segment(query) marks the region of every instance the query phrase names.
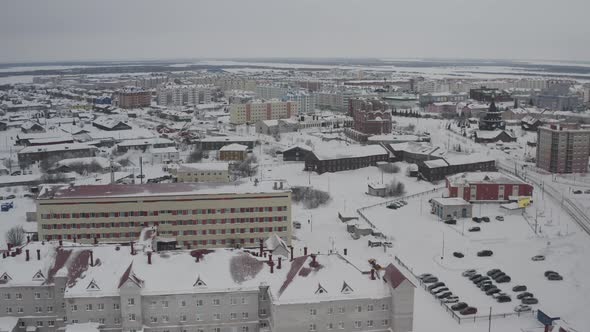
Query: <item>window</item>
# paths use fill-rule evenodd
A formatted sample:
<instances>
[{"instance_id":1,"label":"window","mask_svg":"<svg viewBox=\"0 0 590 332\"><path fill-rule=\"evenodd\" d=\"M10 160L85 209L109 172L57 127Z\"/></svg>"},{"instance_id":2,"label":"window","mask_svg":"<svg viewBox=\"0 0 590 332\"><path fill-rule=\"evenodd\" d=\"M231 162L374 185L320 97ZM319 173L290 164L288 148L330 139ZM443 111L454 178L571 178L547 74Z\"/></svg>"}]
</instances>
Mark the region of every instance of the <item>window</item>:
<instances>
[{"instance_id":1,"label":"window","mask_svg":"<svg viewBox=\"0 0 590 332\"><path fill-rule=\"evenodd\" d=\"M43 325L43 321L37 321L36 324L37 327L43 327L44 323Z\"/></svg>"},{"instance_id":2,"label":"window","mask_svg":"<svg viewBox=\"0 0 590 332\"><path fill-rule=\"evenodd\" d=\"M55 321L50 320L49 322L48 320L48 326L50 327L54 327L55 325Z\"/></svg>"},{"instance_id":3,"label":"window","mask_svg":"<svg viewBox=\"0 0 590 332\"><path fill-rule=\"evenodd\" d=\"M46 310L48 313L52 313L53 311L53 306L47 306Z\"/></svg>"},{"instance_id":4,"label":"window","mask_svg":"<svg viewBox=\"0 0 590 332\"><path fill-rule=\"evenodd\" d=\"M11 307L7 307L6 309L6 313L12 313L12 308Z\"/></svg>"},{"instance_id":5,"label":"window","mask_svg":"<svg viewBox=\"0 0 590 332\"><path fill-rule=\"evenodd\" d=\"M242 332L249 332L249 327L247 326L242 326Z\"/></svg>"},{"instance_id":6,"label":"window","mask_svg":"<svg viewBox=\"0 0 590 332\"><path fill-rule=\"evenodd\" d=\"M213 299L212 301L213 305L217 305L216 306L220 305L220 300L218 299Z\"/></svg>"},{"instance_id":7,"label":"window","mask_svg":"<svg viewBox=\"0 0 590 332\"><path fill-rule=\"evenodd\" d=\"M182 322L186 322L186 315L180 315L180 321Z\"/></svg>"},{"instance_id":8,"label":"window","mask_svg":"<svg viewBox=\"0 0 590 332\"><path fill-rule=\"evenodd\" d=\"M162 318L162 322L166 323L169 322L169 316L165 315L163 315Z\"/></svg>"},{"instance_id":9,"label":"window","mask_svg":"<svg viewBox=\"0 0 590 332\"><path fill-rule=\"evenodd\" d=\"M180 306L182 307L186 307L186 302L187 301L183 300L180 302Z\"/></svg>"},{"instance_id":10,"label":"window","mask_svg":"<svg viewBox=\"0 0 590 332\"><path fill-rule=\"evenodd\" d=\"M197 314L196 317L196 321L201 321L202 319L201 315L199 314Z\"/></svg>"},{"instance_id":11,"label":"window","mask_svg":"<svg viewBox=\"0 0 590 332\"><path fill-rule=\"evenodd\" d=\"M22 300L22 293L16 293L15 296L16 299L18 300Z\"/></svg>"},{"instance_id":12,"label":"window","mask_svg":"<svg viewBox=\"0 0 590 332\"><path fill-rule=\"evenodd\" d=\"M86 304L86 311L92 311L92 304Z\"/></svg>"},{"instance_id":13,"label":"window","mask_svg":"<svg viewBox=\"0 0 590 332\"><path fill-rule=\"evenodd\" d=\"M4 296L5 300L10 300L11 298L11 294L9 293L5 293Z\"/></svg>"},{"instance_id":14,"label":"window","mask_svg":"<svg viewBox=\"0 0 590 332\"><path fill-rule=\"evenodd\" d=\"M103 303L99 303L97 306L97 310L101 311L104 310L104 305Z\"/></svg>"},{"instance_id":15,"label":"window","mask_svg":"<svg viewBox=\"0 0 590 332\"><path fill-rule=\"evenodd\" d=\"M356 312L360 312L358 313L362 312L362 307L361 305L357 305L355 308Z\"/></svg>"},{"instance_id":16,"label":"window","mask_svg":"<svg viewBox=\"0 0 590 332\"><path fill-rule=\"evenodd\" d=\"M214 329L213 327L212 332L221 332L221 328L217 327L215 328Z\"/></svg>"},{"instance_id":17,"label":"window","mask_svg":"<svg viewBox=\"0 0 590 332\"><path fill-rule=\"evenodd\" d=\"M310 315L314 316L317 315L317 310L315 308L311 308L310 311Z\"/></svg>"},{"instance_id":18,"label":"window","mask_svg":"<svg viewBox=\"0 0 590 332\"><path fill-rule=\"evenodd\" d=\"M230 313L230 320L234 320L237 319L237 313Z\"/></svg>"},{"instance_id":19,"label":"window","mask_svg":"<svg viewBox=\"0 0 590 332\"><path fill-rule=\"evenodd\" d=\"M316 324L313 323L309 325L309 331L316 331Z\"/></svg>"},{"instance_id":20,"label":"window","mask_svg":"<svg viewBox=\"0 0 590 332\"><path fill-rule=\"evenodd\" d=\"M17 309L17 313L24 313L24 311L23 307L18 307Z\"/></svg>"},{"instance_id":21,"label":"window","mask_svg":"<svg viewBox=\"0 0 590 332\"><path fill-rule=\"evenodd\" d=\"M383 303L382 305L382 309L383 311L388 310L388 304L387 303Z\"/></svg>"},{"instance_id":22,"label":"window","mask_svg":"<svg viewBox=\"0 0 590 332\"><path fill-rule=\"evenodd\" d=\"M241 304L247 304L248 302L247 303L247 298L243 297L241 299Z\"/></svg>"},{"instance_id":23,"label":"window","mask_svg":"<svg viewBox=\"0 0 590 332\"><path fill-rule=\"evenodd\" d=\"M338 328L340 329L344 329L344 321L343 323L342 321L338 323Z\"/></svg>"},{"instance_id":24,"label":"window","mask_svg":"<svg viewBox=\"0 0 590 332\"><path fill-rule=\"evenodd\" d=\"M341 307L340 306L338 310L339 312L340 313L344 313L345 312L345 308L346 307L342 306Z\"/></svg>"},{"instance_id":25,"label":"window","mask_svg":"<svg viewBox=\"0 0 590 332\"><path fill-rule=\"evenodd\" d=\"M372 311L374 310L374 306L373 304L369 304L368 306L367 304L367 311L371 312Z\"/></svg>"},{"instance_id":26,"label":"window","mask_svg":"<svg viewBox=\"0 0 590 332\"><path fill-rule=\"evenodd\" d=\"M71 312L76 312L77 310L77 305L71 305Z\"/></svg>"},{"instance_id":27,"label":"window","mask_svg":"<svg viewBox=\"0 0 590 332\"><path fill-rule=\"evenodd\" d=\"M135 305L135 303L134 298L129 298L128 301L127 300L129 306L131 306Z\"/></svg>"},{"instance_id":28,"label":"window","mask_svg":"<svg viewBox=\"0 0 590 332\"><path fill-rule=\"evenodd\" d=\"M389 325L389 321L387 319L383 319L385 320L382 320L382 326L388 326Z\"/></svg>"},{"instance_id":29,"label":"window","mask_svg":"<svg viewBox=\"0 0 590 332\"><path fill-rule=\"evenodd\" d=\"M38 306L36 307L35 308L35 312L37 313L41 313L42 311L42 307Z\"/></svg>"},{"instance_id":30,"label":"window","mask_svg":"<svg viewBox=\"0 0 590 332\"><path fill-rule=\"evenodd\" d=\"M153 323L157 323L157 317L152 316L151 318L150 316L150 322Z\"/></svg>"},{"instance_id":31,"label":"window","mask_svg":"<svg viewBox=\"0 0 590 332\"><path fill-rule=\"evenodd\" d=\"M120 304L118 303L114 303L113 305L113 309L116 310L120 310Z\"/></svg>"},{"instance_id":32,"label":"window","mask_svg":"<svg viewBox=\"0 0 590 332\"><path fill-rule=\"evenodd\" d=\"M162 301L162 304L163 308L168 308L169 306L169 302L167 301Z\"/></svg>"},{"instance_id":33,"label":"window","mask_svg":"<svg viewBox=\"0 0 590 332\"><path fill-rule=\"evenodd\" d=\"M333 314L333 307L329 307L328 309L328 313L329 315Z\"/></svg>"},{"instance_id":34,"label":"window","mask_svg":"<svg viewBox=\"0 0 590 332\"><path fill-rule=\"evenodd\" d=\"M103 318L99 318L98 322L101 324L105 324L105 319Z\"/></svg>"},{"instance_id":35,"label":"window","mask_svg":"<svg viewBox=\"0 0 590 332\"><path fill-rule=\"evenodd\" d=\"M242 315L242 319L248 319L249 314L247 313L249 312L243 312Z\"/></svg>"},{"instance_id":36,"label":"window","mask_svg":"<svg viewBox=\"0 0 590 332\"><path fill-rule=\"evenodd\" d=\"M220 320L221 318L221 314L219 313L214 313L213 318L215 320Z\"/></svg>"},{"instance_id":37,"label":"window","mask_svg":"<svg viewBox=\"0 0 590 332\"><path fill-rule=\"evenodd\" d=\"M230 300L230 304L233 305L237 305L237 298L233 298L233 296Z\"/></svg>"},{"instance_id":38,"label":"window","mask_svg":"<svg viewBox=\"0 0 590 332\"><path fill-rule=\"evenodd\" d=\"M136 314L132 313L128 315L128 321L135 321L136 319L135 315Z\"/></svg>"},{"instance_id":39,"label":"window","mask_svg":"<svg viewBox=\"0 0 590 332\"><path fill-rule=\"evenodd\" d=\"M40 299L41 298L41 294L39 293L34 293L34 298L36 299Z\"/></svg>"},{"instance_id":40,"label":"window","mask_svg":"<svg viewBox=\"0 0 590 332\"><path fill-rule=\"evenodd\" d=\"M333 324L334 323L330 322L328 324L327 322L326 328L329 330L333 329Z\"/></svg>"},{"instance_id":41,"label":"window","mask_svg":"<svg viewBox=\"0 0 590 332\"><path fill-rule=\"evenodd\" d=\"M202 299L198 299L196 302L197 307L199 306L203 306L203 302L204 303Z\"/></svg>"},{"instance_id":42,"label":"window","mask_svg":"<svg viewBox=\"0 0 590 332\"><path fill-rule=\"evenodd\" d=\"M114 324L116 325L120 325L121 323L120 318L116 317L114 319Z\"/></svg>"},{"instance_id":43,"label":"window","mask_svg":"<svg viewBox=\"0 0 590 332\"><path fill-rule=\"evenodd\" d=\"M354 323L354 327L357 328L361 328L362 324L361 321L355 321Z\"/></svg>"},{"instance_id":44,"label":"window","mask_svg":"<svg viewBox=\"0 0 590 332\"><path fill-rule=\"evenodd\" d=\"M368 320L367 323L367 327L372 328L374 324L373 320Z\"/></svg>"}]
</instances>

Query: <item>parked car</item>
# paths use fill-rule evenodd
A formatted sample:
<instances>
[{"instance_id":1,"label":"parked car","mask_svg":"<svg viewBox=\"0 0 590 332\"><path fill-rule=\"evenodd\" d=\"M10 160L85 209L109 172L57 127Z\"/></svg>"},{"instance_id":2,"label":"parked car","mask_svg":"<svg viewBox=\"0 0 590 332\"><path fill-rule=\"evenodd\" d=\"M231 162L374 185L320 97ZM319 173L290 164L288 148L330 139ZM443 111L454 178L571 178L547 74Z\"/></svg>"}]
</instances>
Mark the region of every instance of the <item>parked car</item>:
<instances>
[{"instance_id":1,"label":"parked car","mask_svg":"<svg viewBox=\"0 0 590 332\"><path fill-rule=\"evenodd\" d=\"M544 276L546 277L551 274L558 274L557 272L550 270L546 271L545 270Z\"/></svg>"},{"instance_id":2,"label":"parked car","mask_svg":"<svg viewBox=\"0 0 590 332\"><path fill-rule=\"evenodd\" d=\"M460 252L455 252L454 251L453 256L459 258L463 258L464 256L464 254Z\"/></svg>"},{"instance_id":3,"label":"parked car","mask_svg":"<svg viewBox=\"0 0 590 332\"><path fill-rule=\"evenodd\" d=\"M511 278L507 275L503 275L505 276L500 277L497 279L496 280L497 283L506 283L511 281Z\"/></svg>"},{"instance_id":4,"label":"parked car","mask_svg":"<svg viewBox=\"0 0 590 332\"><path fill-rule=\"evenodd\" d=\"M511 302L511 297L507 295L503 295L503 296L496 297L498 298L496 299L498 303L502 303Z\"/></svg>"},{"instance_id":5,"label":"parked car","mask_svg":"<svg viewBox=\"0 0 590 332\"><path fill-rule=\"evenodd\" d=\"M477 309L474 307L468 307L460 311L460 314L463 315L468 315L475 314L477 313Z\"/></svg>"},{"instance_id":6,"label":"parked car","mask_svg":"<svg viewBox=\"0 0 590 332\"><path fill-rule=\"evenodd\" d=\"M477 223L481 223L481 219L478 217L473 217L472 220L473 221Z\"/></svg>"},{"instance_id":7,"label":"parked car","mask_svg":"<svg viewBox=\"0 0 590 332\"><path fill-rule=\"evenodd\" d=\"M442 288L435 289L431 291L431 293L436 295L441 294L450 290L446 287L440 287Z\"/></svg>"},{"instance_id":8,"label":"parked car","mask_svg":"<svg viewBox=\"0 0 590 332\"><path fill-rule=\"evenodd\" d=\"M499 272L503 272L499 269L493 269L489 270L486 274L488 275L486 276L491 276L496 273Z\"/></svg>"},{"instance_id":9,"label":"parked car","mask_svg":"<svg viewBox=\"0 0 590 332\"><path fill-rule=\"evenodd\" d=\"M504 221L504 217L502 216L496 216L495 219L499 221Z\"/></svg>"},{"instance_id":10,"label":"parked car","mask_svg":"<svg viewBox=\"0 0 590 332\"><path fill-rule=\"evenodd\" d=\"M561 275L557 274L551 274L547 276L547 279L550 280L563 280L563 277Z\"/></svg>"},{"instance_id":11,"label":"parked car","mask_svg":"<svg viewBox=\"0 0 590 332\"><path fill-rule=\"evenodd\" d=\"M17 176L22 174L23 173L19 170L20 171L16 171L12 173L11 172L11 176Z\"/></svg>"},{"instance_id":12,"label":"parked car","mask_svg":"<svg viewBox=\"0 0 590 332\"><path fill-rule=\"evenodd\" d=\"M30 193L27 193L23 194L23 197L26 198L32 198L36 197L32 194ZM2 199L1 197L0 199Z\"/></svg>"},{"instance_id":13,"label":"parked car","mask_svg":"<svg viewBox=\"0 0 590 332\"><path fill-rule=\"evenodd\" d=\"M476 282L476 286L480 288L484 286L485 285L491 285L492 283L492 281L490 280L483 280L481 281L477 283Z\"/></svg>"},{"instance_id":14,"label":"parked car","mask_svg":"<svg viewBox=\"0 0 590 332\"><path fill-rule=\"evenodd\" d=\"M450 297L449 297L445 299L444 299L443 303L449 304L453 303L457 303L459 300L460 299L456 296L452 296Z\"/></svg>"},{"instance_id":15,"label":"parked car","mask_svg":"<svg viewBox=\"0 0 590 332\"><path fill-rule=\"evenodd\" d=\"M495 279L494 280L502 276L506 275L505 273L501 271L498 271L496 272L492 274L491 273L491 278Z\"/></svg>"},{"instance_id":16,"label":"parked car","mask_svg":"<svg viewBox=\"0 0 590 332\"><path fill-rule=\"evenodd\" d=\"M500 289L496 288L492 288L486 291L486 295L492 295L496 293L500 292Z\"/></svg>"},{"instance_id":17,"label":"parked car","mask_svg":"<svg viewBox=\"0 0 590 332\"><path fill-rule=\"evenodd\" d=\"M481 219L482 221L488 223L486 222L490 222L490 218L488 217L481 217Z\"/></svg>"},{"instance_id":18,"label":"parked car","mask_svg":"<svg viewBox=\"0 0 590 332\"><path fill-rule=\"evenodd\" d=\"M450 224L455 225L457 222L457 220L453 219L447 219L449 220L445 220L444 223L446 224Z\"/></svg>"},{"instance_id":19,"label":"parked car","mask_svg":"<svg viewBox=\"0 0 590 332\"><path fill-rule=\"evenodd\" d=\"M493 251L489 250L482 250L477 253L477 256L482 257L488 257L493 255Z\"/></svg>"},{"instance_id":20,"label":"parked car","mask_svg":"<svg viewBox=\"0 0 590 332\"><path fill-rule=\"evenodd\" d=\"M524 298L521 300L522 304L527 304L529 305L534 304L538 304L538 299L537 299L533 297L526 297L528 298Z\"/></svg>"},{"instance_id":21,"label":"parked car","mask_svg":"<svg viewBox=\"0 0 590 332\"><path fill-rule=\"evenodd\" d=\"M529 292L524 292L522 293L521 293L517 295L517 299L523 299L529 297L533 297L533 294Z\"/></svg>"},{"instance_id":22,"label":"parked car","mask_svg":"<svg viewBox=\"0 0 590 332\"><path fill-rule=\"evenodd\" d=\"M590 194L590 189L588 189L584 191L584 194Z\"/></svg>"},{"instance_id":23,"label":"parked car","mask_svg":"<svg viewBox=\"0 0 590 332\"><path fill-rule=\"evenodd\" d=\"M573 193L576 194L581 194L584 193L580 190L574 190Z\"/></svg>"},{"instance_id":24,"label":"parked car","mask_svg":"<svg viewBox=\"0 0 590 332\"><path fill-rule=\"evenodd\" d=\"M497 288L498 287L494 285L490 283L491 284L488 284L482 287L481 288L480 286L481 290L486 292L491 289Z\"/></svg>"},{"instance_id":25,"label":"parked car","mask_svg":"<svg viewBox=\"0 0 590 332\"><path fill-rule=\"evenodd\" d=\"M515 313L516 312L527 312L532 310L532 307L528 305L522 304L518 305L514 308Z\"/></svg>"},{"instance_id":26,"label":"parked car","mask_svg":"<svg viewBox=\"0 0 590 332\"><path fill-rule=\"evenodd\" d=\"M445 292L438 295L437 296L438 299L444 299L452 295L452 292L448 291L450 292Z\"/></svg>"},{"instance_id":27,"label":"parked car","mask_svg":"<svg viewBox=\"0 0 590 332\"><path fill-rule=\"evenodd\" d=\"M443 282L437 282L433 284L429 286L428 285L428 290L432 290L439 287L445 286L445 283Z\"/></svg>"},{"instance_id":28,"label":"parked car","mask_svg":"<svg viewBox=\"0 0 590 332\"><path fill-rule=\"evenodd\" d=\"M431 283L438 282L438 278L436 277L429 277L422 280L425 283Z\"/></svg>"},{"instance_id":29,"label":"parked car","mask_svg":"<svg viewBox=\"0 0 590 332\"><path fill-rule=\"evenodd\" d=\"M472 280L474 284L476 284L480 282L480 281L489 280L490 280L490 278L486 276L481 276L477 278Z\"/></svg>"},{"instance_id":30,"label":"parked car","mask_svg":"<svg viewBox=\"0 0 590 332\"><path fill-rule=\"evenodd\" d=\"M394 203L387 205L387 208L392 209L396 209L399 207Z\"/></svg>"},{"instance_id":31,"label":"parked car","mask_svg":"<svg viewBox=\"0 0 590 332\"><path fill-rule=\"evenodd\" d=\"M537 255L535 256L534 256L531 258L533 262L534 261L543 261L545 260L545 256L543 255Z\"/></svg>"},{"instance_id":32,"label":"parked car","mask_svg":"<svg viewBox=\"0 0 590 332\"><path fill-rule=\"evenodd\" d=\"M11 200L9 199L14 199L17 197L13 194L9 195L4 199Z\"/></svg>"},{"instance_id":33,"label":"parked car","mask_svg":"<svg viewBox=\"0 0 590 332\"><path fill-rule=\"evenodd\" d=\"M468 304L464 302L459 302L459 303L452 305L451 308L453 311L457 311L462 310L468 307Z\"/></svg>"},{"instance_id":34,"label":"parked car","mask_svg":"<svg viewBox=\"0 0 590 332\"><path fill-rule=\"evenodd\" d=\"M422 280L429 277L433 277L433 275L429 273L426 273L419 275L417 278L421 280Z\"/></svg>"},{"instance_id":35,"label":"parked car","mask_svg":"<svg viewBox=\"0 0 590 332\"><path fill-rule=\"evenodd\" d=\"M481 228L476 226L477 227L472 227L467 230L470 232L478 232L482 229Z\"/></svg>"},{"instance_id":36,"label":"parked car","mask_svg":"<svg viewBox=\"0 0 590 332\"><path fill-rule=\"evenodd\" d=\"M527 287L524 285L519 285L515 286L511 289L515 292L522 292L527 290Z\"/></svg>"},{"instance_id":37,"label":"parked car","mask_svg":"<svg viewBox=\"0 0 590 332\"><path fill-rule=\"evenodd\" d=\"M469 277L476 274L476 270L474 269L469 269L467 270L462 273L462 276L467 277Z\"/></svg>"},{"instance_id":38,"label":"parked car","mask_svg":"<svg viewBox=\"0 0 590 332\"><path fill-rule=\"evenodd\" d=\"M492 298L494 299L498 299L496 298L503 296L507 296L507 294L503 292L499 292L501 293L496 293L492 294Z\"/></svg>"},{"instance_id":39,"label":"parked car","mask_svg":"<svg viewBox=\"0 0 590 332\"><path fill-rule=\"evenodd\" d=\"M481 274L474 274L476 275L471 275L473 276L469 277L469 280L473 281L473 280L478 278L482 276Z\"/></svg>"},{"instance_id":40,"label":"parked car","mask_svg":"<svg viewBox=\"0 0 590 332\"><path fill-rule=\"evenodd\" d=\"M301 229L301 222L297 221L294 221L293 224L294 228L297 229Z\"/></svg>"}]
</instances>

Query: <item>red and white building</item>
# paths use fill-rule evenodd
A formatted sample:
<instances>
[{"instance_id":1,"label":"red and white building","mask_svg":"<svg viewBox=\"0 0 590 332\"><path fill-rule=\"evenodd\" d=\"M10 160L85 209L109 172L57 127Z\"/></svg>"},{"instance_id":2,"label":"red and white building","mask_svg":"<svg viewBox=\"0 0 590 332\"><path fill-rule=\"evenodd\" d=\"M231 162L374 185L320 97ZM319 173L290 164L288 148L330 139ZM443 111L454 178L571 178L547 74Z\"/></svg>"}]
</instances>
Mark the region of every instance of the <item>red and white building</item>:
<instances>
[{"instance_id":1,"label":"red and white building","mask_svg":"<svg viewBox=\"0 0 590 332\"><path fill-rule=\"evenodd\" d=\"M509 197L524 196L532 196L533 192L533 186L515 177L497 172L467 172L446 177L446 184L449 197L458 197L470 202L475 202L496 201L500 202L509 201Z\"/></svg>"}]
</instances>

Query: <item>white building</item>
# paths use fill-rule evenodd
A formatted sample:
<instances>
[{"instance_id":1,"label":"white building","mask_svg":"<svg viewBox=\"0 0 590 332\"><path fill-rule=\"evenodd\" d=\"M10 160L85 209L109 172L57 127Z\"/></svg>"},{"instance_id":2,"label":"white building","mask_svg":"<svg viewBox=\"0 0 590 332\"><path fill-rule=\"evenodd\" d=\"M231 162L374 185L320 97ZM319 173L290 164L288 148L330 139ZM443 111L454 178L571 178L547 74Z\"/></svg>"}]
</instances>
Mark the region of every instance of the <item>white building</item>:
<instances>
[{"instance_id":1,"label":"white building","mask_svg":"<svg viewBox=\"0 0 590 332\"><path fill-rule=\"evenodd\" d=\"M178 162L180 160L180 156L179 152L176 147L164 147L160 148L151 148L147 154L151 158L152 164L166 164L174 162Z\"/></svg>"},{"instance_id":2,"label":"white building","mask_svg":"<svg viewBox=\"0 0 590 332\"><path fill-rule=\"evenodd\" d=\"M205 104L211 102L211 96L212 86L206 85L183 85L168 83L158 87L157 92L157 101L158 105L179 106L188 105Z\"/></svg>"},{"instance_id":3,"label":"white building","mask_svg":"<svg viewBox=\"0 0 590 332\"><path fill-rule=\"evenodd\" d=\"M256 88L256 93L259 99L282 99L289 92L289 88L287 87L278 86L274 85L257 85Z\"/></svg>"},{"instance_id":4,"label":"white building","mask_svg":"<svg viewBox=\"0 0 590 332\"><path fill-rule=\"evenodd\" d=\"M175 171L176 174L177 182L230 182L229 167L229 163L219 162L214 163L210 162L211 163L195 163L179 164Z\"/></svg>"}]
</instances>

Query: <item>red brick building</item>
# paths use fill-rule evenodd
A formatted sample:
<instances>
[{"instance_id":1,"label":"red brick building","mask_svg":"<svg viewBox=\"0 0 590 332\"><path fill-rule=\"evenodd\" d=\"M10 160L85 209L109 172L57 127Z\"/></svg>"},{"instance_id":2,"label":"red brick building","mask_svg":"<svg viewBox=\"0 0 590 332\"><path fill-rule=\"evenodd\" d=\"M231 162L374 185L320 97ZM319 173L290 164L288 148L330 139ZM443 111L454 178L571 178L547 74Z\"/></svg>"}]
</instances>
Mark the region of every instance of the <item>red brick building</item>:
<instances>
[{"instance_id":1,"label":"red brick building","mask_svg":"<svg viewBox=\"0 0 590 332\"><path fill-rule=\"evenodd\" d=\"M357 98L349 100L349 114L354 120L353 129L361 133L377 135L391 133L392 127L391 114L389 105L387 103L377 99Z\"/></svg>"},{"instance_id":2,"label":"red brick building","mask_svg":"<svg viewBox=\"0 0 590 332\"><path fill-rule=\"evenodd\" d=\"M532 196L533 192L533 186L515 177L496 172L472 172L468 173L462 173L446 177L446 184L449 197L458 197L470 202L497 201L501 202L508 201L510 196Z\"/></svg>"},{"instance_id":3,"label":"red brick building","mask_svg":"<svg viewBox=\"0 0 590 332\"><path fill-rule=\"evenodd\" d=\"M114 98L118 106L122 108L132 108L147 107L151 105L151 92L142 89L134 88L126 88L116 92Z\"/></svg>"}]
</instances>

